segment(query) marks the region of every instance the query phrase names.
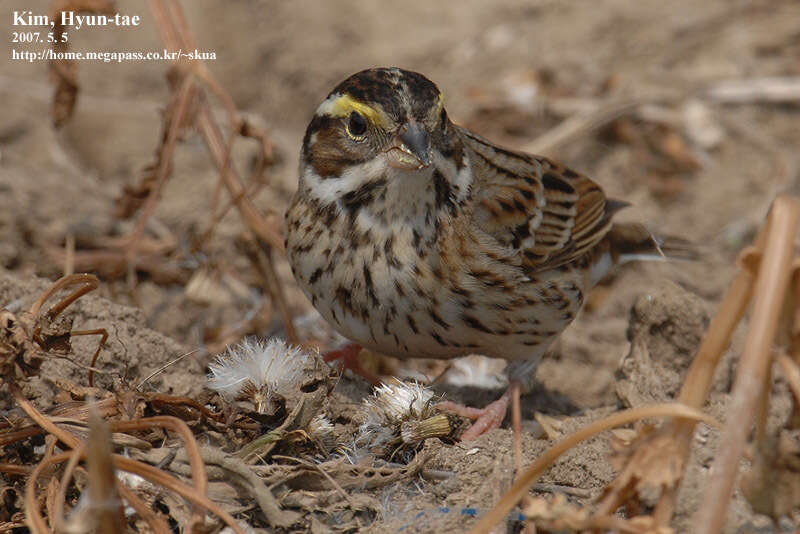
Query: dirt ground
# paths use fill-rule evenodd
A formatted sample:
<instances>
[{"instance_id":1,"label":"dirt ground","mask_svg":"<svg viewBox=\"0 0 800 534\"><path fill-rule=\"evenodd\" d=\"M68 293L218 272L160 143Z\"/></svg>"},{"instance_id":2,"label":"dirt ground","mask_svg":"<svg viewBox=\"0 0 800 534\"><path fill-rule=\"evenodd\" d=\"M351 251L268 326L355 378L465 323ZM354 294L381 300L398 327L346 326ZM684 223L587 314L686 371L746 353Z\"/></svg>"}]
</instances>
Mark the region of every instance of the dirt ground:
<instances>
[{"instance_id":1,"label":"dirt ground","mask_svg":"<svg viewBox=\"0 0 800 534\"><path fill-rule=\"evenodd\" d=\"M265 213L283 214L295 187L300 141L313 110L334 84L359 69L390 64L422 72L440 85L452 119L510 147L524 148L589 104L614 100L643 102L637 109L547 148L546 154L594 178L610 196L632 203L620 218L641 221L658 233L684 236L703 246L701 261L628 265L600 286L539 367L536 388L523 399L525 461L530 462L552 443L533 420L537 412L560 419L562 435L619 408L672 399L735 268L736 254L751 241L776 193L800 190L800 97L791 102L723 102L711 89L724 82L776 76L800 76L800 4L792 1L577 1L465 0L457 4L419 0L385 4L345 0L325 2L240 0L183 2L200 50L217 53L207 66L246 117L267 130L276 158L253 202ZM79 100L72 120L60 131L52 127L47 63L12 60L10 52L0 57L0 307L25 308L64 268L61 251L72 235L78 250L107 236L126 235L137 221L115 216L115 202L126 185L137 185L160 139L160 112L168 100L167 62L79 63ZM176 279L167 281L142 270L133 292L124 277L101 277L100 289L74 306L75 328L107 328L113 332L99 359L101 384L110 385L114 376L143 377L183 353L197 350L148 382L153 391L198 397L205 394L209 342L220 329L244 322L266 298L238 241L245 227L235 210L230 210L200 249L192 244L206 231L218 174L200 138L191 132L179 143L172 172L146 231L175 240ZM429 440L430 468L453 474L438 482L417 478L374 490L354 491L367 513L307 514L303 527L318 532L450 532L468 529L512 483L511 431L505 426L469 443L449 445ZM589 503L613 477L607 435L570 450L541 481L582 490L573 502ZM87 28L69 33L74 50L161 50L163 46L145 2L117 1L118 12L142 16L139 28ZM462 365L438 391L478 406L498 397L503 387L502 362ZM694 441L692 459L673 528L688 533L717 444L718 433L704 426ZM333 343L333 338L296 287L284 258L278 259L278 273L302 337ZM85 383L85 371L64 360L52 358L26 387L41 409L53 404L59 378ZM737 490L725 532L792 530L791 521L776 525L756 514ZM708 413L724 420L725 405L744 331L740 327L716 377ZM212 298L198 298L185 289L190 276L206 268L224 280ZM401 376L430 377L437 365L377 360L374 369ZM791 399L785 383L776 378L770 424L777 428L788 416ZM344 376L335 393L338 402L357 405L370 389L358 380ZM46 14L49 2L12 0L0 4L0 21L11 21L14 9ZM233 152L234 163L246 176L258 151L253 143L239 142ZM255 336L285 335L279 315L272 310ZM91 355L94 346L89 339L74 343L75 355ZM641 339L650 357L642 358L630 340ZM34 50L34 46L8 43L7 48Z\"/></svg>"}]
</instances>

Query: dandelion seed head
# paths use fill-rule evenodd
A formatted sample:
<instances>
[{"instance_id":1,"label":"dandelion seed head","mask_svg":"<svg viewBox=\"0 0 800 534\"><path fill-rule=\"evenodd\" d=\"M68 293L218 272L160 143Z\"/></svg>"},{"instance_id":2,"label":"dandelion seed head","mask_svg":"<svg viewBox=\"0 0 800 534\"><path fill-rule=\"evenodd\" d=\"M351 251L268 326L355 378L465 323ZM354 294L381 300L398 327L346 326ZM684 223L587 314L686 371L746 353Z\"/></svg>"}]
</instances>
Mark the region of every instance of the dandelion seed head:
<instances>
[{"instance_id":1,"label":"dandelion seed head","mask_svg":"<svg viewBox=\"0 0 800 534\"><path fill-rule=\"evenodd\" d=\"M409 383L396 380L391 383L383 383L376 388L372 396L364 400L368 414L382 418L388 423L399 423L410 418L423 418L429 412L434 395L431 390L416 382Z\"/></svg>"},{"instance_id":2,"label":"dandelion seed head","mask_svg":"<svg viewBox=\"0 0 800 534\"><path fill-rule=\"evenodd\" d=\"M247 338L235 346L229 348L209 365L208 386L229 401L249 396L260 406L266 404L276 395L286 397L294 391L301 380L312 356L300 348L289 346L285 341L275 338L264 340L253 338Z\"/></svg>"},{"instance_id":3,"label":"dandelion seed head","mask_svg":"<svg viewBox=\"0 0 800 534\"><path fill-rule=\"evenodd\" d=\"M383 383L375 389L372 396L364 399L360 415L361 422L355 441L357 446L369 449L382 448L400 439L402 425L405 421L426 419L432 412L434 394L431 390L416 382L406 383L395 379L392 383Z\"/></svg>"}]
</instances>

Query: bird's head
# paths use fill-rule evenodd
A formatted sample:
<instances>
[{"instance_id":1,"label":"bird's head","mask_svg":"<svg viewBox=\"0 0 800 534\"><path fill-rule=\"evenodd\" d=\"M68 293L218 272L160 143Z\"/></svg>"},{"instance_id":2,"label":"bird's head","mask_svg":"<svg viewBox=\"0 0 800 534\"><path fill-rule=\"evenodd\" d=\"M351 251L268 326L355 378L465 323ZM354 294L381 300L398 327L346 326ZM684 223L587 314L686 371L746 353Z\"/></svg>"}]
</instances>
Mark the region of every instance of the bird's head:
<instances>
[{"instance_id":1,"label":"bird's head","mask_svg":"<svg viewBox=\"0 0 800 534\"><path fill-rule=\"evenodd\" d=\"M435 84L419 73L393 68L373 68L354 74L335 87L317 109L304 137L301 158L301 182L321 201L333 201L351 195L379 194L382 188L418 193L425 189L435 190L434 180L458 182L458 173L465 165L461 141L448 118L440 91Z\"/></svg>"}]
</instances>

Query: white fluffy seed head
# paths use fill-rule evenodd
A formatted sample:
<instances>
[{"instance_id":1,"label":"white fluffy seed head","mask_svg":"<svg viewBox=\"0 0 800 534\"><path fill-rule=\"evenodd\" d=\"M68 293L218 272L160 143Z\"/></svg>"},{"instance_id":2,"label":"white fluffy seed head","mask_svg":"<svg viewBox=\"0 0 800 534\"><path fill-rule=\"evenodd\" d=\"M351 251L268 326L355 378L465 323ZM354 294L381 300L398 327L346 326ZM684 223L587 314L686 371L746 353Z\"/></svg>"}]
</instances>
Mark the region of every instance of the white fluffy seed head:
<instances>
[{"instance_id":1,"label":"white fluffy seed head","mask_svg":"<svg viewBox=\"0 0 800 534\"><path fill-rule=\"evenodd\" d=\"M420 421L429 417L433 413L434 393L429 389L418 383L405 383L395 379L392 383L383 383L375 389L372 396L364 399L360 416L361 422L355 442L357 446L369 449L382 448L400 439L402 424L408 421Z\"/></svg>"},{"instance_id":2,"label":"white fluffy seed head","mask_svg":"<svg viewBox=\"0 0 800 534\"><path fill-rule=\"evenodd\" d=\"M276 394L285 397L294 391L304 376L304 370L312 356L300 348L290 346L284 341L276 338L261 340L249 337L219 356L209 366L208 387L216 391L226 400L230 401L250 397L257 405L259 411L270 402Z\"/></svg>"},{"instance_id":3,"label":"white fluffy seed head","mask_svg":"<svg viewBox=\"0 0 800 534\"><path fill-rule=\"evenodd\" d=\"M383 383L377 387L372 397L365 399L365 404L372 407L370 411L385 419L389 423L400 423L411 418L420 419L426 417L430 410L434 394L431 390L416 382L408 383L396 380L392 383Z\"/></svg>"}]
</instances>

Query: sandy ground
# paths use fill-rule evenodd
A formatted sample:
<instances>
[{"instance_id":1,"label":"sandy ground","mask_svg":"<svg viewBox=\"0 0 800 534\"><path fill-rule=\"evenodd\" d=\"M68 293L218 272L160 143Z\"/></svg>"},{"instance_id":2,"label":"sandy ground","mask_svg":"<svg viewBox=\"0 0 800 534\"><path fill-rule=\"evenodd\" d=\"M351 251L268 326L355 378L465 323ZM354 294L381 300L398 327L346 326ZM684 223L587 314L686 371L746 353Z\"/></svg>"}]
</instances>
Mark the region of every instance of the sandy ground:
<instances>
[{"instance_id":1,"label":"sandy ground","mask_svg":"<svg viewBox=\"0 0 800 534\"><path fill-rule=\"evenodd\" d=\"M642 221L658 232L685 236L704 246L701 262L630 265L600 287L539 368L536 388L523 399L523 416L530 422L536 411L563 419L565 433L620 407L668 399L676 392L717 303L735 271L735 255L753 237L775 195L798 186L798 104L722 104L707 96L706 89L727 80L800 75L800 6L796 2L672 1L464 1L457 4L407 0L401 6L345 0L333 2L230 1L184 2L201 50L217 53L208 67L242 111L268 131L277 157L254 201L265 213L282 214L295 187L299 142L314 108L334 84L356 70L376 65L395 65L423 72L443 89L451 118L511 147L522 147L559 124L565 116L543 102L580 103L612 98L651 101L654 108L578 136L547 153L592 177L612 196L632 202L624 219ZM51 93L46 62L13 61L8 52L0 61L0 307L32 301L47 283L61 275L63 266L47 250L63 246L69 233L84 241L128 232L134 223L116 218L113 203L126 185L136 185L159 140L160 113L168 97L165 62L80 63L80 96L73 120L56 132L49 119ZM122 279L104 280L96 296L85 298L75 307L76 329L111 325L115 332L100 358L110 375L144 376L181 353L200 347L215 329L241 321L262 299L249 263L235 243L244 226L232 209L202 249L183 256L187 273L212 264L243 288L209 304L188 298L182 283L166 283L142 273L134 294ZM315 515L314 528L374 532L445 532L463 530L476 521L465 509L483 513L512 483L511 432L503 427L469 444L429 443L432 467L455 474L438 482L416 480L365 493L374 512L364 517ZM172 175L155 210L153 231L176 237L179 249L205 230L217 174L198 135L188 134L178 148ZM541 481L588 491L575 502L589 502L613 476L607 438L593 439L562 457ZM145 3L119 0L118 11L142 16L142 25L129 29L84 29L70 33L73 50L159 50L163 47ZM717 434L707 429L697 441L674 527L687 533L716 445ZM157 376L150 386L165 393L197 395L203 392L209 355L200 351ZM496 365L442 386L448 397L479 404L495 399L503 385ZM54 359L29 386L43 408L53 402L55 378L83 379L80 369ZM743 334L739 330L716 378L709 412L721 418ZM727 532L767 525L737 492L733 499ZM284 259L277 265L293 314L309 318L310 305L296 288ZM11 0L0 5L0 17L10 35L11 11L25 9L45 14L48 2ZM243 141L234 149L234 163L247 174L257 149ZM523 442L526 461L536 458L551 441L527 432ZM789 399L784 383L776 380L774 426L787 415ZM368 389L344 386L337 394L355 404ZM425 366L382 362L392 372L414 374ZM276 313L256 335L282 334ZM321 339L322 325L309 319L301 333ZM640 339L650 354L644 360L632 347L632 339ZM89 341L75 344L76 354L91 354ZM33 50L32 45L10 44L6 47Z\"/></svg>"}]
</instances>

